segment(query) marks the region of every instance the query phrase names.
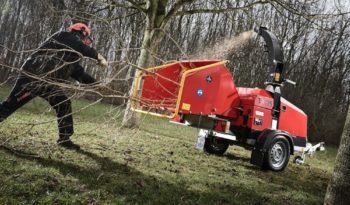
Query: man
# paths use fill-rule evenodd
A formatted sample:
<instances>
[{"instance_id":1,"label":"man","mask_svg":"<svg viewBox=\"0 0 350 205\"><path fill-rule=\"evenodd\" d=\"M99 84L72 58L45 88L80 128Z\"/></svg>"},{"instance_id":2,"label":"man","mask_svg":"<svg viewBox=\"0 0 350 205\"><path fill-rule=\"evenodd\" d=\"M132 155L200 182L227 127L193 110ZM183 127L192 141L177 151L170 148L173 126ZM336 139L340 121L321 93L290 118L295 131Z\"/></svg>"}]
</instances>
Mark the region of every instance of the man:
<instances>
[{"instance_id":1,"label":"man","mask_svg":"<svg viewBox=\"0 0 350 205\"><path fill-rule=\"evenodd\" d=\"M95 82L95 79L85 72L83 67L79 66L79 62L83 56L95 59L103 66L107 66L107 60L99 54L94 49L88 46L93 42L90 37L91 29L82 23L77 23L72 25L68 28L69 32L57 32L40 46L39 49L32 54L23 65L15 85L8 98L4 102L0 103L0 123L4 120L19 108L37 96L41 97L47 101L55 110L58 120L59 138L57 142L60 146L71 149L79 150L80 146L72 142L69 137L73 135L73 120L72 115L71 102L57 84L63 83L71 77L80 82L86 84L91 84Z\"/></svg>"}]
</instances>

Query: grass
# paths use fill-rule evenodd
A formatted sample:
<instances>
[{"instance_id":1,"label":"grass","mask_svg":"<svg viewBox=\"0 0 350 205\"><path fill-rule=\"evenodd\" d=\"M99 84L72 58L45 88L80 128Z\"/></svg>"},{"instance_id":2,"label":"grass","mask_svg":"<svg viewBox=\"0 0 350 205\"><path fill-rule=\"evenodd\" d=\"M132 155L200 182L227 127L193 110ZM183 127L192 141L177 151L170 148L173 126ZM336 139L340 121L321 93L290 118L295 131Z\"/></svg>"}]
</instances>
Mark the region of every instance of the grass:
<instances>
[{"instance_id":1,"label":"grass","mask_svg":"<svg viewBox=\"0 0 350 205\"><path fill-rule=\"evenodd\" d=\"M82 100L74 101L73 110L85 109L75 114L75 133L73 140L82 146L82 150L77 152L63 149L56 146L57 133L56 120L46 103L41 100L35 100L14 114L0 125L0 147L0 204L257 204L322 204L327 185L333 170L336 152L335 148L327 147L325 152L319 153L307 159L306 164L299 166L290 163L284 171L278 173L260 170L249 163L250 151L233 146L221 157L206 154L195 149L197 130L167 123L167 120L144 116L139 130L120 129L120 125L122 113L120 109L108 105L100 104L88 106L90 102ZM9 90L0 89L0 96L4 96Z\"/></svg>"}]
</instances>

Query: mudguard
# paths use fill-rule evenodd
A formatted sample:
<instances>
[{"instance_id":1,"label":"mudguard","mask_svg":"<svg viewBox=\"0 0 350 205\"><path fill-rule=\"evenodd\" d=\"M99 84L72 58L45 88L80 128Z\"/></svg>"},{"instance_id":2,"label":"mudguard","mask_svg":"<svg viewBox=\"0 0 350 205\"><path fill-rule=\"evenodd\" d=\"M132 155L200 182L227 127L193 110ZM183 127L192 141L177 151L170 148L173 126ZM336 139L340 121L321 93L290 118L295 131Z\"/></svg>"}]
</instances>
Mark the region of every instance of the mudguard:
<instances>
[{"instance_id":1,"label":"mudguard","mask_svg":"<svg viewBox=\"0 0 350 205\"><path fill-rule=\"evenodd\" d=\"M252 151L250 163L260 167L262 167L264 163L265 154L266 154L271 144L273 138L278 135L281 135L286 137L290 144L290 151L292 155L294 152L294 144L292 138L289 134L285 132L280 130L266 129L259 135Z\"/></svg>"}]
</instances>

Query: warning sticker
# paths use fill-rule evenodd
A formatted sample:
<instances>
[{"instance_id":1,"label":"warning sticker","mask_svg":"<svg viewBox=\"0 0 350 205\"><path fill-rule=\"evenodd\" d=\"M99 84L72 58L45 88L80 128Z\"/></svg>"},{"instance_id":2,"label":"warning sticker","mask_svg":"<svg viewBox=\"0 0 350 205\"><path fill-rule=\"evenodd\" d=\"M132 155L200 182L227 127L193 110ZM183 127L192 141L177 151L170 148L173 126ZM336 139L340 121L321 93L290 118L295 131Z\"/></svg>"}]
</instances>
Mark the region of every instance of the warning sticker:
<instances>
[{"instance_id":1,"label":"warning sticker","mask_svg":"<svg viewBox=\"0 0 350 205\"><path fill-rule=\"evenodd\" d=\"M185 110L189 111L191 106L190 104L184 103L182 105L182 109Z\"/></svg>"},{"instance_id":2,"label":"warning sticker","mask_svg":"<svg viewBox=\"0 0 350 205\"><path fill-rule=\"evenodd\" d=\"M256 111L256 115L259 116L264 116L264 112L258 111Z\"/></svg>"}]
</instances>

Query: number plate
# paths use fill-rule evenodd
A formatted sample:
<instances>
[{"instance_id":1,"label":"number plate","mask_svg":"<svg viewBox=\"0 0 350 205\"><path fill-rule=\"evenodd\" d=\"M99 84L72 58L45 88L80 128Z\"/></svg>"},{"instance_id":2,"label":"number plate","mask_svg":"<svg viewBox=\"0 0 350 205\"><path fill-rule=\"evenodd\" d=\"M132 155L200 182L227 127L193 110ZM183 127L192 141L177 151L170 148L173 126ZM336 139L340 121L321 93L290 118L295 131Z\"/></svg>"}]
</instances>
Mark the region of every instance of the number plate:
<instances>
[{"instance_id":1,"label":"number plate","mask_svg":"<svg viewBox=\"0 0 350 205\"><path fill-rule=\"evenodd\" d=\"M208 131L203 129L199 129L201 130L199 131L196 145L196 149L198 149L202 151L203 151L205 143L205 140L208 133Z\"/></svg>"},{"instance_id":2,"label":"number plate","mask_svg":"<svg viewBox=\"0 0 350 205\"><path fill-rule=\"evenodd\" d=\"M196 149L201 150L205 149L204 148L205 140L205 136L198 136L196 145Z\"/></svg>"}]
</instances>

